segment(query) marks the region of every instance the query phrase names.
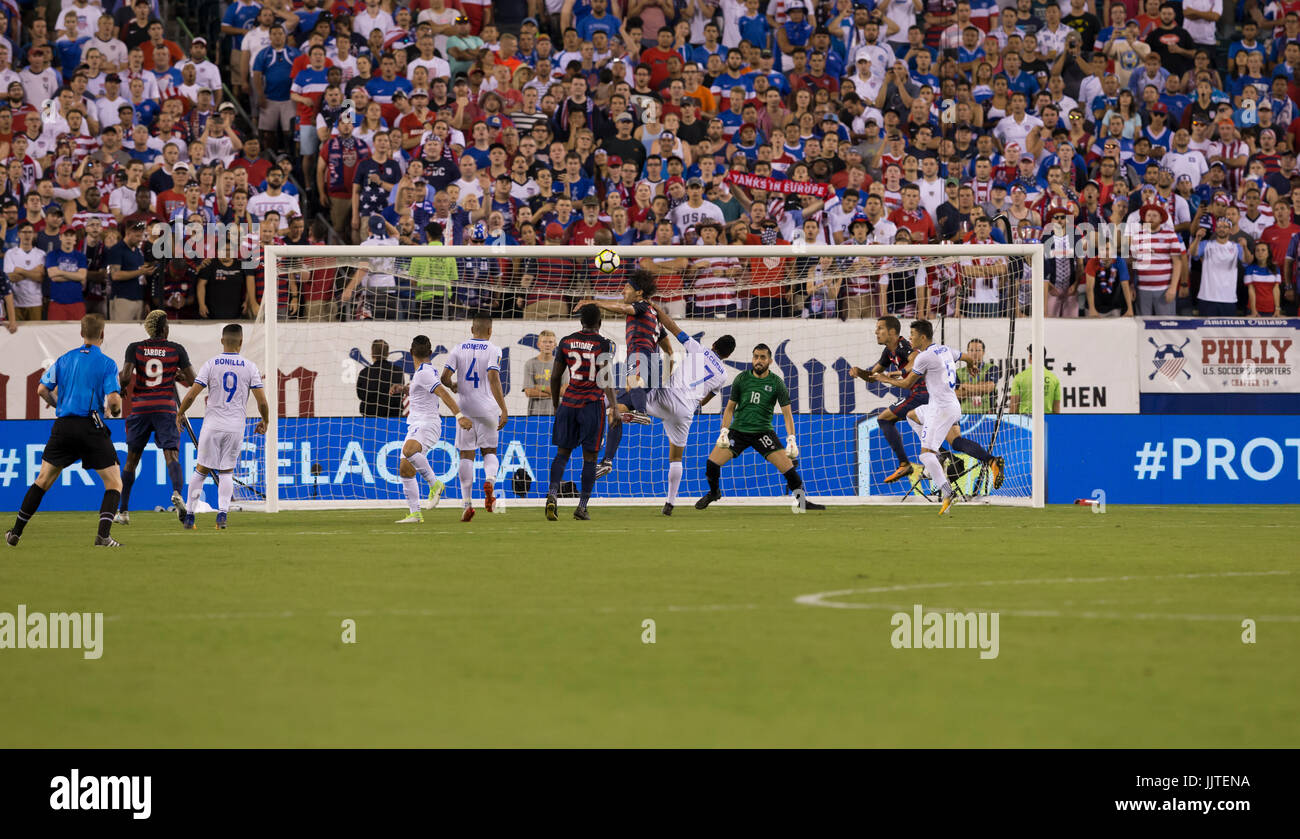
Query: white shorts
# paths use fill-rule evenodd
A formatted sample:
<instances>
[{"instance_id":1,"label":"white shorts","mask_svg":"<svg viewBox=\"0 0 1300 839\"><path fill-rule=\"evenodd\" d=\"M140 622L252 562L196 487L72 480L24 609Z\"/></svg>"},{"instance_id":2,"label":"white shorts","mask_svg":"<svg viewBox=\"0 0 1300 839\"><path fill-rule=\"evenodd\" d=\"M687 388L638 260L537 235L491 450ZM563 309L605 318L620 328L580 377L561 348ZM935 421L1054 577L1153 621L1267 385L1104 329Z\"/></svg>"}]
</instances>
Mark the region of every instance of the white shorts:
<instances>
[{"instance_id":1,"label":"white shorts","mask_svg":"<svg viewBox=\"0 0 1300 839\"><path fill-rule=\"evenodd\" d=\"M468 431L457 424L456 429L456 447L458 451L472 451L484 448L496 449L498 442L498 430L499 418L467 417L471 420L472 426Z\"/></svg>"},{"instance_id":2,"label":"white shorts","mask_svg":"<svg viewBox=\"0 0 1300 839\"><path fill-rule=\"evenodd\" d=\"M647 413L662 420L665 432L671 445L682 447L686 446L695 411L672 395L669 389L654 389L647 394Z\"/></svg>"},{"instance_id":3,"label":"white shorts","mask_svg":"<svg viewBox=\"0 0 1300 839\"><path fill-rule=\"evenodd\" d=\"M961 414L960 407L937 407L932 404L926 404L914 409L920 421L919 435L921 442L921 448L936 452L940 451L950 429L960 421ZM915 430L918 424L909 418L909 422Z\"/></svg>"},{"instance_id":4,"label":"white shorts","mask_svg":"<svg viewBox=\"0 0 1300 839\"><path fill-rule=\"evenodd\" d=\"M223 471L235 470L241 452L244 435L242 431L229 431L212 428L205 424L200 431L197 458L198 464L210 470Z\"/></svg>"},{"instance_id":5,"label":"white shorts","mask_svg":"<svg viewBox=\"0 0 1300 839\"><path fill-rule=\"evenodd\" d=\"M430 452L440 439L440 423L436 421L424 425L416 426L408 426L406 441L414 440L420 443L424 452Z\"/></svg>"}]
</instances>

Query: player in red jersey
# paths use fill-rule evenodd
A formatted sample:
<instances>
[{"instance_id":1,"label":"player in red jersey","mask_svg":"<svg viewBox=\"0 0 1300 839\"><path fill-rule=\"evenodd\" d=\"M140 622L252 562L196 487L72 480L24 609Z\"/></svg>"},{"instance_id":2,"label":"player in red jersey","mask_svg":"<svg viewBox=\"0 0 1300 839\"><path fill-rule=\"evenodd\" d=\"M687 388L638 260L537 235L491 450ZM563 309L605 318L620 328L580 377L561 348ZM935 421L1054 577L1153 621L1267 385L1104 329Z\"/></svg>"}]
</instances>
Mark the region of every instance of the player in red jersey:
<instances>
[{"instance_id":1,"label":"player in red jersey","mask_svg":"<svg viewBox=\"0 0 1300 839\"><path fill-rule=\"evenodd\" d=\"M148 314L144 324L148 339L131 343L127 348L118 381L123 389L134 380L126 423L128 451L119 510L114 522L129 525L129 499L139 461L151 436L162 451L173 490L171 500L182 520L185 514L182 468L179 459L179 433L176 423L177 401L175 384L178 380L187 387L195 382L195 373L184 346L168 340L169 326L166 312L155 310Z\"/></svg>"},{"instance_id":2,"label":"player in red jersey","mask_svg":"<svg viewBox=\"0 0 1300 839\"><path fill-rule=\"evenodd\" d=\"M617 401L630 409L619 417L623 423L651 424L646 404L648 389L660 384L659 347L670 355L672 348L659 324L656 310L650 300L657 288L654 275L643 269L637 269L630 274L622 289L623 302L604 300L594 301L603 312L625 315L625 336L627 351L625 367L627 388L619 393ZM602 477L612 472L612 463L621 443L622 424L610 428L603 457L597 467L596 478Z\"/></svg>"},{"instance_id":3,"label":"player in red jersey","mask_svg":"<svg viewBox=\"0 0 1300 839\"><path fill-rule=\"evenodd\" d=\"M607 403L610 407L610 428L620 427L621 422L617 409L617 400L612 385L612 368L615 350L614 343L599 333L602 318L600 308L589 302L580 307L579 314L582 329L563 338L558 345L550 386L555 413L551 440L558 450L551 464L545 512L548 521L558 520L557 499L562 479L572 450L580 446L583 450L580 502L574 513L574 519L589 520L587 504L596 480L596 460L604 430ZM566 371L570 378L569 385L560 392Z\"/></svg>"}]
</instances>

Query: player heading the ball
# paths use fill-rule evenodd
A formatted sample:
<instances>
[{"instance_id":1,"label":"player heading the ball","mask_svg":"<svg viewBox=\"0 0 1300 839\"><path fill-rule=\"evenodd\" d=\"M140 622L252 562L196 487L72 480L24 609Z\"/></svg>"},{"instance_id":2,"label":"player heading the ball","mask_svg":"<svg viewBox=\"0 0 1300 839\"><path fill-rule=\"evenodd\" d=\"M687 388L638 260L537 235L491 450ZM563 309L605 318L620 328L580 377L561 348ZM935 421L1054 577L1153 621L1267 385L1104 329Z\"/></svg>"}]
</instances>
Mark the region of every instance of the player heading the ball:
<instances>
[{"instance_id":1,"label":"player heading the ball","mask_svg":"<svg viewBox=\"0 0 1300 839\"><path fill-rule=\"evenodd\" d=\"M792 510L798 514L808 510L824 510L824 506L807 500L802 481L792 459L799 457L788 391L782 379L770 369L772 358L771 349L765 344L759 344L753 349L751 369L738 374L733 381L718 440L706 463L709 492L695 503L696 509L703 510L722 497L719 486L722 466L751 447L757 451L782 474L793 497ZM785 448L778 444L772 421L774 407L780 404L787 433Z\"/></svg>"}]
</instances>

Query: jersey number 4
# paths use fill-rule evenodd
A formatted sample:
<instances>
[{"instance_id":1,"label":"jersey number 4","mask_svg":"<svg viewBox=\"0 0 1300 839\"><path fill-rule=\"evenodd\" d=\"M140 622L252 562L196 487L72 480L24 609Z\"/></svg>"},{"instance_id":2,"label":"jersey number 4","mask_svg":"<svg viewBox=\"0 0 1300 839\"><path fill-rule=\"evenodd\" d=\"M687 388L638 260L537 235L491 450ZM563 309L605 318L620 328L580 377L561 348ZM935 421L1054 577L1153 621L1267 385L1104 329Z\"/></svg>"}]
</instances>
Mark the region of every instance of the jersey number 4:
<instances>
[{"instance_id":1,"label":"jersey number 4","mask_svg":"<svg viewBox=\"0 0 1300 839\"><path fill-rule=\"evenodd\" d=\"M465 375L465 380L471 383L475 389L479 389L480 377L475 371L476 359L471 359L469 367Z\"/></svg>"}]
</instances>

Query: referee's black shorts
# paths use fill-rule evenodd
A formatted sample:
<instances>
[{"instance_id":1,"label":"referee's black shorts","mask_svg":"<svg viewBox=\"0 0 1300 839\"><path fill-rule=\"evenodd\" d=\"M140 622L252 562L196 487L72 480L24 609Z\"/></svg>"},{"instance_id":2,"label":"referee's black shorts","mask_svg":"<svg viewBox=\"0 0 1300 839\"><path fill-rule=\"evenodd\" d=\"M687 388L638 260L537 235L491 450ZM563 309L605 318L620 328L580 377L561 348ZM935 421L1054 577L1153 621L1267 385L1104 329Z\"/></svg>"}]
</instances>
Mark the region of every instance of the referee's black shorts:
<instances>
[{"instance_id":1,"label":"referee's black shorts","mask_svg":"<svg viewBox=\"0 0 1300 839\"><path fill-rule=\"evenodd\" d=\"M95 470L105 469L118 464L118 454L112 443L110 431L90 417L66 416L56 419L42 456L43 460L62 470L80 460L84 468Z\"/></svg>"}]
</instances>

